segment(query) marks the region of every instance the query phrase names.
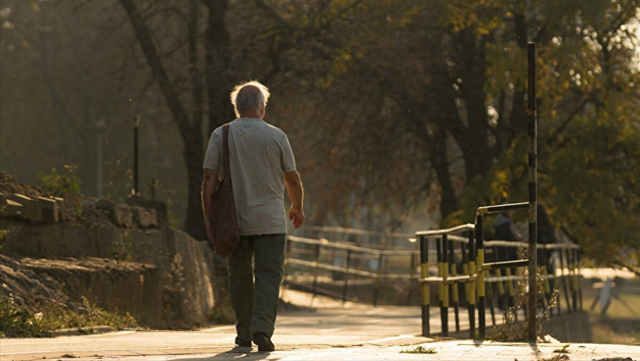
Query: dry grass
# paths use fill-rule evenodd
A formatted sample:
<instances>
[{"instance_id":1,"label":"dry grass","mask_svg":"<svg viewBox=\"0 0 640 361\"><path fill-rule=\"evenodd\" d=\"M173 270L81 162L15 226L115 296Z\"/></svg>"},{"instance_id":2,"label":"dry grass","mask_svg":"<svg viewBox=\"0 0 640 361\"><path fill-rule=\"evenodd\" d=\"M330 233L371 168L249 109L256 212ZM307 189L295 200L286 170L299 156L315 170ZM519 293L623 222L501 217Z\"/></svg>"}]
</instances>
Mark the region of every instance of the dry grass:
<instances>
[{"instance_id":1,"label":"dry grass","mask_svg":"<svg viewBox=\"0 0 640 361\"><path fill-rule=\"evenodd\" d=\"M434 346L429 348L422 346L417 346L408 349L404 349L400 352L402 353L423 354L433 354L437 353L437 352Z\"/></svg>"}]
</instances>

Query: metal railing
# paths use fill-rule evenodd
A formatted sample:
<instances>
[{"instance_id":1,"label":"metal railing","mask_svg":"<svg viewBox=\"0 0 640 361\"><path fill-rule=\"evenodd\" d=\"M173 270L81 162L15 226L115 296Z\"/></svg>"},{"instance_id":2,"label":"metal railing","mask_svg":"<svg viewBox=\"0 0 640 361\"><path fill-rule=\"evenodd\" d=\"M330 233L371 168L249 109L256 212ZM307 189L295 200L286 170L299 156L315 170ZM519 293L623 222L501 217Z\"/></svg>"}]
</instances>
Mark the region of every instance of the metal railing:
<instances>
[{"instance_id":1,"label":"metal railing","mask_svg":"<svg viewBox=\"0 0 640 361\"><path fill-rule=\"evenodd\" d=\"M430 337L429 311L431 303L430 288L431 284L437 284L439 305L441 310L441 331L443 336L448 336L449 308L453 306L456 332L460 332L459 310L462 300L458 295L463 292L469 315L470 337L475 339L476 304L480 340L486 336L486 319L487 297L490 303L489 309L493 325L496 326L495 309L500 306L505 313L512 304L515 297L516 281L523 280L523 276L514 274L515 268L529 266L529 259L515 260L507 256L517 254L510 249L528 249L528 243L495 240L484 242L483 215L506 211L528 208L528 202L477 208L476 224L467 224L448 229L417 232L416 237L420 243L422 307L422 334ZM579 246L566 244L537 245L538 265L542 264L542 278L545 283L546 302L542 307L548 307L553 288L558 285L554 280L559 280L563 288L568 312L582 310L581 284L579 272L580 250ZM437 267L437 276L429 276L429 242L435 243ZM560 275L556 275L550 259L554 253L559 257ZM560 300L558 300L556 315L561 313ZM553 274L548 274L548 270L553 270ZM549 284L554 281L554 287ZM501 306L496 303L502 301Z\"/></svg>"},{"instance_id":2,"label":"metal railing","mask_svg":"<svg viewBox=\"0 0 640 361\"><path fill-rule=\"evenodd\" d=\"M508 257L528 249L528 243L518 241L484 240L484 216L508 209L526 209L527 203L479 208L475 224L466 224L448 229L417 232L414 236L418 243L407 242L408 234L393 234L403 239L411 249L392 250L376 249L380 244L364 242L368 247L324 239L317 239L288 235L285 269L285 283L301 288L314 294L322 294L340 299L344 302L369 300L374 306L391 298L385 291L385 287L407 285L406 292L393 299L392 304L415 305L419 297L422 308L422 335L431 336L429 314L430 305L437 303L440 308L441 334L446 337L449 333L449 316L452 307L456 333L460 331L460 308L467 307L470 337L476 339L476 323L480 338L486 337L486 313L490 314L492 325L496 325L496 308L505 312L514 303L518 282L525 281L524 274L515 274L515 268L527 266L528 259L517 260ZM538 265L546 265L541 269L546 297L544 307L548 307L554 288L560 291L558 302L550 311L551 316L582 310L582 296L579 266L581 255L579 246L571 244L537 244ZM336 239L347 239L347 235L364 235L377 236L380 243L382 233L336 228L331 230ZM349 297L350 292L356 293L358 297Z\"/></svg>"},{"instance_id":3,"label":"metal railing","mask_svg":"<svg viewBox=\"0 0 640 361\"><path fill-rule=\"evenodd\" d=\"M294 282L291 278L290 266L298 266L306 268L310 271L312 278L306 281L311 281L310 291L315 295L320 292L318 285L319 271L327 271L341 275L338 279L342 282L341 293L324 289L321 293L341 299L345 303L348 299L348 292L352 275L370 279L375 283L372 289L372 303L375 307L378 302L382 281L403 280L417 284L418 280L416 272L418 252L411 250L381 250L341 243L331 242L325 239L313 239L289 235L287 245L287 257L285 263L285 282L290 283ZM400 267L390 267L387 263L388 259L395 256L400 256L409 260L408 264L404 262L399 263ZM409 287L407 302L411 299L411 291L413 287ZM375 267L368 267L371 261L374 261ZM336 264L336 259L341 259L340 264ZM362 264L369 270L363 270Z\"/></svg>"},{"instance_id":4,"label":"metal railing","mask_svg":"<svg viewBox=\"0 0 640 361\"><path fill-rule=\"evenodd\" d=\"M407 233L387 232L381 232L350 228L326 226L310 226L304 226L304 232L301 236L314 239L329 239L336 242L349 243L359 246L377 249L415 249L415 245L406 241L409 239L413 239L415 235Z\"/></svg>"}]
</instances>

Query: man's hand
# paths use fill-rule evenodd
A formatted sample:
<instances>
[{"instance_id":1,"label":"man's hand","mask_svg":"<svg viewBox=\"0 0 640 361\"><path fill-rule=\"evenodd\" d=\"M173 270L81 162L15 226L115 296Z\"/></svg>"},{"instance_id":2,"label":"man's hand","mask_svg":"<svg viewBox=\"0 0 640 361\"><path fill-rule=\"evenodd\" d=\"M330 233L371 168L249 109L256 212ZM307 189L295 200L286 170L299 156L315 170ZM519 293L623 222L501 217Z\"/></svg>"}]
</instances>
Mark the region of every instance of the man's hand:
<instances>
[{"instance_id":1,"label":"man's hand","mask_svg":"<svg viewBox=\"0 0 640 361\"><path fill-rule=\"evenodd\" d=\"M289 219L293 221L294 227L296 229L303 225L305 218L303 210L303 204L304 192L301 179L299 174L296 170L291 172L285 172L284 177L287 190L290 200L291 198L292 204L289 213Z\"/></svg>"},{"instance_id":2,"label":"man's hand","mask_svg":"<svg viewBox=\"0 0 640 361\"><path fill-rule=\"evenodd\" d=\"M298 228L304 224L305 217L304 214L303 210L300 208L295 207L292 205L289 211L289 219L293 221L294 228Z\"/></svg>"}]
</instances>

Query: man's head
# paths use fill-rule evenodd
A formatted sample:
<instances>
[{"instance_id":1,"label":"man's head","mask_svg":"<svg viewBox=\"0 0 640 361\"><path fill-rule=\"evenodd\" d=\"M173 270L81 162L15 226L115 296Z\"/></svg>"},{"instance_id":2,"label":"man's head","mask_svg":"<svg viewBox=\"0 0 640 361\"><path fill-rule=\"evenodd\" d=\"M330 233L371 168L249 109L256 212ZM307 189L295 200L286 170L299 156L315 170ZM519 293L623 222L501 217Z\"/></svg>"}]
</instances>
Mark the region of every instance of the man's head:
<instances>
[{"instance_id":1,"label":"man's head","mask_svg":"<svg viewBox=\"0 0 640 361\"><path fill-rule=\"evenodd\" d=\"M263 118L265 113L266 106L270 95L268 88L257 81L251 81L249 82L240 84L235 87L231 93L231 100L237 117L246 117Z\"/></svg>"}]
</instances>

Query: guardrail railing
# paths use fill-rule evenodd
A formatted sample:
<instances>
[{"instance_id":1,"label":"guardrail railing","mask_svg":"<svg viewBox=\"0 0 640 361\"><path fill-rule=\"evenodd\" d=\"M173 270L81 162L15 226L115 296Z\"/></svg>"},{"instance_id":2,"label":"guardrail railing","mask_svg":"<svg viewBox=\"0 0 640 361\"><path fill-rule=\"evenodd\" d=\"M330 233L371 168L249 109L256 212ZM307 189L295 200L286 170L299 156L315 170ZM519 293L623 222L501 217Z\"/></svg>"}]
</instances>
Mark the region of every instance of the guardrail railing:
<instances>
[{"instance_id":1,"label":"guardrail railing","mask_svg":"<svg viewBox=\"0 0 640 361\"><path fill-rule=\"evenodd\" d=\"M318 279L320 270L338 273L342 275L341 280L343 282L341 295L324 289L323 293L337 298L341 298L344 303L347 299L350 276L356 276L373 279L375 283L372 292L372 305L377 306L380 288L382 280L405 280L411 283L418 283L418 278L416 273L418 252L410 250L382 250L363 247L348 244L336 243L323 239L319 240L289 235L287 246L287 258L285 262L285 281L288 282L287 278L291 266L295 265L309 268L312 273L312 285L310 290L315 296L318 291ZM409 263L400 263L405 265L400 272L394 272L384 265L387 259L393 256L403 256ZM363 270L353 266L372 261L376 264L373 270ZM407 297L407 303L411 299L413 287L409 287L409 293ZM342 264L336 264L335 259L340 259Z\"/></svg>"},{"instance_id":2,"label":"guardrail railing","mask_svg":"<svg viewBox=\"0 0 640 361\"><path fill-rule=\"evenodd\" d=\"M470 337L475 338L477 328L482 339L486 334L486 321L485 316L488 312L495 327L497 308L505 312L514 302L518 281L525 281L524 275L515 273L515 268L527 266L528 260L509 260L508 255L517 253L509 250L528 249L528 243L518 241L484 240L483 216L508 209L523 209L527 205L523 204L481 207L475 224L466 224L448 229L418 232L414 235L394 234L415 249L376 249L380 244L361 246L324 239L316 239L289 235L287 245L287 258L285 264L285 282L297 285L314 294L322 294L346 301L361 301L368 298L374 306L393 298L396 304L414 305L419 301L422 307L422 335L431 336L429 309L435 303L440 308L441 334L445 336L449 335L449 318L452 307L456 333L460 331L460 309L467 307ZM544 307L548 307L553 289L561 291L558 303L550 311L551 315L582 310L582 296L579 265L581 255L579 246L571 244L542 244L537 246L538 263L542 268L546 298ZM391 285L402 288L404 293L392 297L387 293ZM345 229L348 234L364 235L369 231ZM337 239L347 239L337 228L332 230ZM418 244L406 241L411 235ZM303 281L296 283L296 276ZM349 297L356 293L359 298ZM381 233L370 232L377 236ZM295 275L291 271L293 266Z\"/></svg>"},{"instance_id":3,"label":"guardrail railing","mask_svg":"<svg viewBox=\"0 0 640 361\"><path fill-rule=\"evenodd\" d=\"M455 331L460 332L459 309L462 300L459 295L463 291L468 313L470 338L475 338L476 304L477 306L479 336L482 340L486 335L486 319L487 297L489 298L492 323L496 325L495 308L500 306L505 313L512 304L515 296L515 283L524 278L514 273L515 268L529 266L529 259L509 260L507 255L516 252L507 252L509 248L528 248L528 244L523 242L497 241L484 241L484 230L483 223L484 215L512 210L529 208L527 202L477 208L476 224L466 224L448 229L417 232L416 237L420 243L422 314L422 334L430 337L430 307L431 303L430 286L434 283L438 285L438 297L441 313L441 331L443 336L448 336L449 307L454 307ZM543 307L549 307L552 291L559 284L550 285L550 281L560 280L563 286L568 313L582 309L581 285L579 273L580 249L578 245L559 244L537 245L538 265L544 265L542 277L545 282L546 301ZM437 276L429 276L429 241L435 242L437 257ZM550 260L553 254L558 258L561 274L557 276ZM561 312L559 299L556 314ZM566 266L569 274L564 275ZM496 304L501 301L501 305Z\"/></svg>"}]
</instances>

